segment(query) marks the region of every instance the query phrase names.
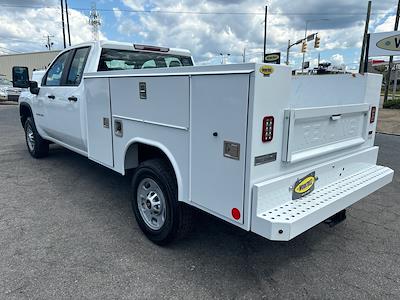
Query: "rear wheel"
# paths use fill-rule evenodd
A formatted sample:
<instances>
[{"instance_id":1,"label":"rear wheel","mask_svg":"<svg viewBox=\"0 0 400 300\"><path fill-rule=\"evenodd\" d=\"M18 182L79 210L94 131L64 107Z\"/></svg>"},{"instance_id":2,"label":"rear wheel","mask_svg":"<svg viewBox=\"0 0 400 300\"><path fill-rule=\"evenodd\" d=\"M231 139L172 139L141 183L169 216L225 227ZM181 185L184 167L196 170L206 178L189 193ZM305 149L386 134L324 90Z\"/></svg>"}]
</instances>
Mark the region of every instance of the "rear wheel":
<instances>
[{"instance_id":1,"label":"rear wheel","mask_svg":"<svg viewBox=\"0 0 400 300\"><path fill-rule=\"evenodd\" d=\"M25 127L24 125L25 133L25 137L28 150L32 157L37 158L41 158L47 156L49 151L49 143L40 136L35 126L33 119L30 117L28 117L25 122Z\"/></svg>"},{"instance_id":2,"label":"rear wheel","mask_svg":"<svg viewBox=\"0 0 400 300\"><path fill-rule=\"evenodd\" d=\"M139 226L146 236L155 243L160 245L164 245L176 239L184 236L190 231L192 222L191 218L192 214L191 208L183 203L178 202L178 190L174 174L169 165L160 159L154 159L142 162L136 170L132 180L132 207Z\"/></svg>"}]
</instances>

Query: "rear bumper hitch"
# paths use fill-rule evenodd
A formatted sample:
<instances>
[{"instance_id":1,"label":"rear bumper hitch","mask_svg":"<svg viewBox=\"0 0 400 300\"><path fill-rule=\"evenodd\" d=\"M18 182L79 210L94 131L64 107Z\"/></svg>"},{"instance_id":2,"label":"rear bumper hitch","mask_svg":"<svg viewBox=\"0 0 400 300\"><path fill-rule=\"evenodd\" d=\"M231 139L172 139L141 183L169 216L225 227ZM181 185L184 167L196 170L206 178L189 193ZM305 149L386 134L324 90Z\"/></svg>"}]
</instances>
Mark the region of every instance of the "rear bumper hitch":
<instances>
[{"instance_id":1,"label":"rear bumper hitch","mask_svg":"<svg viewBox=\"0 0 400 300\"><path fill-rule=\"evenodd\" d=\"M333 227L338 224L345 220L346 218L346 209L344 209L324 221L325 224L329 225L329 227Z\"/></svg>"}]
</instances>

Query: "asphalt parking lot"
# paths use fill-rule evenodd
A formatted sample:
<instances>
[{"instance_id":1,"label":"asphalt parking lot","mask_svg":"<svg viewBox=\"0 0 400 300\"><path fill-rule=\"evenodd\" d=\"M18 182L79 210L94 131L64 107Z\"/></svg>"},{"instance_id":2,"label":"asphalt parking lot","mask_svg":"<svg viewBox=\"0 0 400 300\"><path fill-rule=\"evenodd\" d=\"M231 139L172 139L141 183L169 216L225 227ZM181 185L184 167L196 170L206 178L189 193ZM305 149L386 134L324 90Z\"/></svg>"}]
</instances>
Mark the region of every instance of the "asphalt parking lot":
<instances>
[{"instance_id":1,"label":"asphalt parking lot","mask_svg":"<svg viewBox=\"0 0 400 300\"><path fill-rule=\"evenodd\" d=\"M332 229L322 223L290 242L272 242L251 233L246 232L204 214L199 214L193 234L185 240L162 249L148 241L140 231L134 219L129 202L129 180L74 153L54 145L48 158L37 160L31 159L26 148L16 106L0 106L0 299L57 299L61 298L130 299L176 298L181 299L300 299L400 299L400 163L399 156L400 136L378 134L376 141L381 148L378 163L392 167L396 171L394 182L348 209L347 220Z\"/></svg>"}]
</instances>

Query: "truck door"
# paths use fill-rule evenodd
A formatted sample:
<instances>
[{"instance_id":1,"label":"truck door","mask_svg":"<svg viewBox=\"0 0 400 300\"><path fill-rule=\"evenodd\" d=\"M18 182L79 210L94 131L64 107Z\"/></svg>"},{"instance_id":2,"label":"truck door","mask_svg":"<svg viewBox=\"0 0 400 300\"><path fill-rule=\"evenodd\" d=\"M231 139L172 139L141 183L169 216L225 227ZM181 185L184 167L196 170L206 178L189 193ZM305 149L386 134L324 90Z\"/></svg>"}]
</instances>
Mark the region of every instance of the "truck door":
<instances>
[{"instance_id":1,"label":"truck door","mask_svg":"<svg viewBox=\"0 0 400 300\"><path fill-rule=\"evenodd\" d=\"M43 102L43 115L40 127L45 131L47 135L55 139L68 145L83 151L87 151L86 142L86 133L82 123L84 102L83 100L84 91L82 77L87 58L91 47L84 47L73 49L63 53L55 60L46 73L42 83L38 97L39 102Z\"/></svg>"}]
</instances>

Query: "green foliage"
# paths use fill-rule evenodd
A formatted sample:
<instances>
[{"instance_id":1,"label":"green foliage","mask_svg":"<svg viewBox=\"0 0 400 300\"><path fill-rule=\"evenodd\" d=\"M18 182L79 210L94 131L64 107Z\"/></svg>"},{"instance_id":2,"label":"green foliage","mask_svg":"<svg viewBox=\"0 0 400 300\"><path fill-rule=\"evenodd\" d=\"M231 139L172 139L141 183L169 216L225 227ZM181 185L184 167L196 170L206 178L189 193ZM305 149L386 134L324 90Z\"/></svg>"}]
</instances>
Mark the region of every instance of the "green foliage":
<instances>
[{"instance_id":1,"label":"green foliage","mask_svg":"<svg viewBox=\"0 0 400 300\"><path fill-rule=\"evenodd\" d=\"M383 104L383 108L398 109L400 109L400 99L395 99L397 100L389 100L385 103Z\"/></svg>"}]
</instances>

